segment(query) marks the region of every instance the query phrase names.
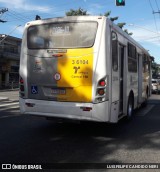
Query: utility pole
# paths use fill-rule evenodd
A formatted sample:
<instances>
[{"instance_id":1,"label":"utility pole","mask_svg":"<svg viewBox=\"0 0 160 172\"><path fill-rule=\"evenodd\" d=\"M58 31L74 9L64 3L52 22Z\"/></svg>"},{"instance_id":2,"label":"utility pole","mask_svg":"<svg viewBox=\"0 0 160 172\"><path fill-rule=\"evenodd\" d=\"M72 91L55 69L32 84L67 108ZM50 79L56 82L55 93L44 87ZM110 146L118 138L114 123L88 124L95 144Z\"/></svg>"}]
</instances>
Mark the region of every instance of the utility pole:
<instances>
[{"instance_id":1,"label":"utility pole","mask_svg":"<svg viewBox=\"0 0 160 172\"><path fill-rule=\"evenodd\" d=\"M0 15L1 15L8 11L8 8L4 8L0 9ZM2 23L7 22L7 21L0 19L0 23L1 21Z\"/></svg>"},{"instance_id":2,"label":"utility pole","mask_svg":"<svg viewBox=\"0 0 160 172\"><path fill-rule=\"evenodd\" d=\"M153 14L159 13L160 15L160 11L157 12L153 11Z\"/></svg>"}]
</instances>

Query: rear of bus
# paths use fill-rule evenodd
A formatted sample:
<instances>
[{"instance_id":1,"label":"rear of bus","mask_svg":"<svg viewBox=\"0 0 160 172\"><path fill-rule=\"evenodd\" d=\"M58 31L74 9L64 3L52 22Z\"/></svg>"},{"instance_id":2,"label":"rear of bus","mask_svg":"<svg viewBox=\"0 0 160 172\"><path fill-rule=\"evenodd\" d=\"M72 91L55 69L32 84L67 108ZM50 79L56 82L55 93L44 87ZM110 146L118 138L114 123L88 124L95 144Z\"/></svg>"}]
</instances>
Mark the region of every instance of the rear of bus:
<instances>
[{"instance_id":1,"label":"rear of bus","mask_svg":"<svg viewBox=\"0 0 160 172\"><path fill-rule=\"evenodd\" d=\"M22 114L28 114L47 117L66 118L79 120L102 121L109 121L108 98L109 87L107 84L108 75L107 75L105 51L104 45L106 40L104 34L104 24L107 20L103 17L91 17L73 17L57 18L45 20L38 20L26 24L23 37L20 64L20 110Z\"/></svg>"}]
</instances>

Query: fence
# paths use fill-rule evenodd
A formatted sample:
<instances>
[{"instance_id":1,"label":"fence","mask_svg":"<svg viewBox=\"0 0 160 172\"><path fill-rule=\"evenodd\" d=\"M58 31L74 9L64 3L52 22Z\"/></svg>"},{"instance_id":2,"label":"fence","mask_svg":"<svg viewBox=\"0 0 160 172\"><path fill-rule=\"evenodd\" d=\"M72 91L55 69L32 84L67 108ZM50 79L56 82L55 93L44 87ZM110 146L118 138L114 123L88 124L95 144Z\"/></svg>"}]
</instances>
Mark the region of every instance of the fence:
<instances>
[{"instance_id":1,"label":"fence","mask_svg":"<svg viewBox=\"0 0 160 172\"><path fill-rule=\"evenodd\" d=\"M9 83L2 82L1 89L14 89L19 88L19 82L11 81L13 82L7 82Z\"/></svg>"}]
</instances>

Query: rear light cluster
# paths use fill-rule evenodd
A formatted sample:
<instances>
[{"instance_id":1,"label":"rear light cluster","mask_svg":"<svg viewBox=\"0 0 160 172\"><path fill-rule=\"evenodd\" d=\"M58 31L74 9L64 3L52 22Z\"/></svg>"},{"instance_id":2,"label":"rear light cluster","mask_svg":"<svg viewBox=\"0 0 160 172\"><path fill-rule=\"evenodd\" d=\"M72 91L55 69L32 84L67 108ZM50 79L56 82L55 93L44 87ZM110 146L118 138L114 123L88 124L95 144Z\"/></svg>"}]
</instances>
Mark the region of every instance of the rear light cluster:
<instances>
[{"instance_id":1,"label":"rear light cluster","mask_svg":"<svg viewBox=\"0 0 160 172\"><path fill-rule=\"evenodd\" d=\"M25 95L24 91L25 91L24 85L24 81L22 77L20 77L19 80L19 91L20 97L24 97Z\"/></svg>"},{"instance_id":2,"label":"rear light cluster","mask_svg":"<svg viewBox=\"0 0 160 172\"><path fill-rule=\"evenodd\" d=\"M103 78L105 79L100 79L102 80L98 81L96 92L96 103L98 103L106 100L106 95L108 95L107 90L108 85L107 87L108 82L107 84L107 78Z\"/></svg>"}]
</instances>

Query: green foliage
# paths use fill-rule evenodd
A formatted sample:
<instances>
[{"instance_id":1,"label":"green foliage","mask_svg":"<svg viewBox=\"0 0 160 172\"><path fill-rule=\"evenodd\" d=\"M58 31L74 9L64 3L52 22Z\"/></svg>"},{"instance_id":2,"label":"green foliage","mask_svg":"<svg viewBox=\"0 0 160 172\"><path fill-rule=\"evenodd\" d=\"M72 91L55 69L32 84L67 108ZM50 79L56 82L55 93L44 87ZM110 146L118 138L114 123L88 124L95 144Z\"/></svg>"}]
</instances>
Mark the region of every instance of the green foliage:
<instances>
[{"instance_id":1,"label":"green foliage","mask_svg":"<svg viewBox=\"0 0 160 172\"><path fill-rule=\"evenodd\" d=\"M111 13L111 11L107 11L104 15L105 17L109 17ZM110 17L110 20L113 21L118 20L119 17L118 16L116 17Z\"/></svg>"},{"instance_id":2,"label":"green foliage","mask_svg":"<svg viewBox=\"0 0 160 172\"><path fill-rule=\"evenodd\" d=\"M124 23L118 23L117 25L122 29L124 26L125 25L127 24L123 22Z\"/></svg>"},{"instance_id":3,"label":"green foliage","mask_svg":"<svg viewBox=\"0 0 160 172\"><path fill-rule=\"evenodd\" d=\"M109 11L105 13L104 16L108 17L109 15L110 17L111 11Z\"/></svg>"},{"instance_id":4,"label":"green foliage","mask_svg":"<svg viewBox=\"0 0 160 172\"><path fill-rule=\"evenodd\" d=\"M118 20L119 17L111 17L110 20L113 21Z\"/></svg>"},{"instance_id":5,"label":"green foliage","mask_svg":"<svg viewBox=\"0 0 160 172\"><path fill-rule=\"evenodd\" d=\"M70 9L70 11L66 12L66 16L79 16L88 15L86 10L85 12L84 10L80 8L77 10Z\"/></svg>"},{"instance_id":6,"label":"green foliage","mask_svg":"<svg viewBox=\"0 0 160 172\"><path fill-rule=\"evenodd\" d=\"M88 12L87 11L80 8L76 10L72 9L69 10L71 11L66 12L66 16L79 16L90 15L86 13ZM106 16L107 17L113 22L116 20L118 20L119 17L118 16L114 17L110 17L110 19L109 17L111 13L111 11L107 11L106 14L105 12L103 16ZM127 24L123 22L124 23L118 23L117 25L122 29L124 26L125 25ZM129 35L132 35L134 33L129 33L127 29L125 29L124 32L125 32ZM101 13L100 16L102 16L102 15Z\"/></svg>"},{"instance_id":7,"label":"green foliage","mask_svg":"<svg viewBox=\"0 0 160 172\"><path fill-rule=\"evenodd\" d=\"M160 70L159 65L155 62L153 62L151 66L152 70L152 74L153 78L157 78L158 74L159 76Z\"/></svg>"},{"instance_id":8,"label":"green foliage","mask_svg":"<svg viewBox=\"0 0 160 172\"><path fill-rule=\"evenodd\" d=\"M124 29L124 33L125 31L128 35L132 35L134 33L130 32L130 34L127 29Z\"/></svg>"}]
</instances>

